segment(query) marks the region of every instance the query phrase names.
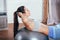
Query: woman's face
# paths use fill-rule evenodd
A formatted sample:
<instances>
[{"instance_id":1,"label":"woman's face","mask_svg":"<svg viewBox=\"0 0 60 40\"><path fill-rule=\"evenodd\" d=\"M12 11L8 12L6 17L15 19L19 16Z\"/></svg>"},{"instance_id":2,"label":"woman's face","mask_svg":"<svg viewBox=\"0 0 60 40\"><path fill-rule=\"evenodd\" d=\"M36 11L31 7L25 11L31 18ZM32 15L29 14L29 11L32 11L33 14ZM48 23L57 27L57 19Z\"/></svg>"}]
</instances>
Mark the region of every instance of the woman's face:
<instances>
[{"instance_id":1,"label":"woman's face","mask_svg":"<svg viewBox=\"0 0 60 40\"><path fill-rule=\"evenodd\" d=\"M30 16L30 10L29 12L28 8L24 7L25 12L26 13L22 14L28 17Z\"/></svg>"}]
</instances>

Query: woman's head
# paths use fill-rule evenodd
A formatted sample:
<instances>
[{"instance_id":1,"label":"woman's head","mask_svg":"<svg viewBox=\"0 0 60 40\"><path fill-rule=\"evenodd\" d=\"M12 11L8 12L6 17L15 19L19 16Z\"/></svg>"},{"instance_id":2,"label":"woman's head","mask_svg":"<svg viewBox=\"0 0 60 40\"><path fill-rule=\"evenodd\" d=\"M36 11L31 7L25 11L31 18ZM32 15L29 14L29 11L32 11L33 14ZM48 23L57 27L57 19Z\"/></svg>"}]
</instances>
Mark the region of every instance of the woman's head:
<instances>
[{"instance_id":1,"label":"woman's head","mask_svg":"<svg viewBox=\"0 0 60 40\"><path fill-rule=\"evenodd\" d=\"M23 15L28 17L29 15L30 17L30 11L24 6L20 6L17 10L18 14L20 12L22 12Z\"/></svg>"}]
</instances>

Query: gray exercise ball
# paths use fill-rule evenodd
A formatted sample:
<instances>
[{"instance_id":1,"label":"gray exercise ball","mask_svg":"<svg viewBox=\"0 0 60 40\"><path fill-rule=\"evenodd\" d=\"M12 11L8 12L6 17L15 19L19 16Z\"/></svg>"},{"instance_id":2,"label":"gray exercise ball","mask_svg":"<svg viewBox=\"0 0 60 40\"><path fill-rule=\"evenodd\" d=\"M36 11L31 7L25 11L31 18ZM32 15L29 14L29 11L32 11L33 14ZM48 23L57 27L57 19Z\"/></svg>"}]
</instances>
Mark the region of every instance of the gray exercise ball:
<instances>
[{"instance_id":1,"label":"gray exercise ball","mask_svg":"<svg viewBox=\"0 0 60 40\"><path fill-rule=\"evenodd\" d=\"M32 31L27 30L23 29L25 30L20 30L16 35L14 40L48 40L48 36L45 35L41 33Z\"/></svg>"}]
</instances>

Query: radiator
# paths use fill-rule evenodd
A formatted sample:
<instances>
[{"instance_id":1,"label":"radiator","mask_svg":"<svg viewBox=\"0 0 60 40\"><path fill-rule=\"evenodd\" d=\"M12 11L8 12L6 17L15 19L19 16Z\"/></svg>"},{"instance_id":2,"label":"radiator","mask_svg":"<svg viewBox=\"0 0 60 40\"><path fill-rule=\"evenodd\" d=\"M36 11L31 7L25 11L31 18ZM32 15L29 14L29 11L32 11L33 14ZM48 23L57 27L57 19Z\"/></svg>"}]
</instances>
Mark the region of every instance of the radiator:
<instances>
[{"instance_id":1,"label":"radiator","mask_svg":"<svg viewBox=\"0 0 60 40\"><path fill-rule=\"evenodd\" d=\"M7 17L6 13L0 13L0 30L7 30L8 29L7 24Z\"/></svg>"}]
</instances>

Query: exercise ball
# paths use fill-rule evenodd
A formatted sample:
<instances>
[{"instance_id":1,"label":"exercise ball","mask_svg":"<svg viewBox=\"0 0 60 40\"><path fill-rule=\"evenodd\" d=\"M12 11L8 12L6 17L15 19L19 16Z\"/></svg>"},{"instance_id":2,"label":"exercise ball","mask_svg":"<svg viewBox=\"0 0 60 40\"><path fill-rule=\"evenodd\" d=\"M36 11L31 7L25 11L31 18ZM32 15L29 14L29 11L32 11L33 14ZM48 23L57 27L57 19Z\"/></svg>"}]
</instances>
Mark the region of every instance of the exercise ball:
<instances>
[{"instance_id":1,"label":"exercise ball","mask_svg":"<svg viewBox=\"0 0 60 40\"><path fill-rule=\"evenodd\" d=\"M41 33L37 32L31 31L24 29L23 30L21 29L16 35L14 40L48 40L48 36L45 35Z\"/></svg>"}]
</instances>

